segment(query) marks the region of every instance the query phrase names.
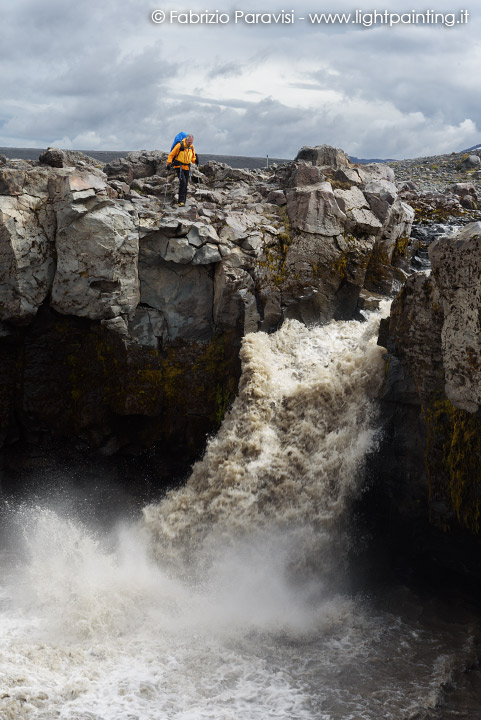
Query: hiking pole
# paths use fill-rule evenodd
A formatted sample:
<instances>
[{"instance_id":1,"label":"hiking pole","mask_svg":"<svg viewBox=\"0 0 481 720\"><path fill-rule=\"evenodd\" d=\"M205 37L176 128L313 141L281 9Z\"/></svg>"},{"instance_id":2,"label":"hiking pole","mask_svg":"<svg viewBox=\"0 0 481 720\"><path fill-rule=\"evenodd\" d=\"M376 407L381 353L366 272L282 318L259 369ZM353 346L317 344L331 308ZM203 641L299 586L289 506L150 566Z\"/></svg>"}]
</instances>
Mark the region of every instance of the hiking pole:
<instances>
[{"instance_id":1,"label":"hiking pole","mask_svg":"<svg viewBox=\"0 0 481 720\"><path fill-rule=\"evenodd\" d=\"M166 205L166 201L167 189L169 178L169 171L167 168L166 175L165 183L164 196L163 204L164 206Z\"/></svg>"}]
</instances>

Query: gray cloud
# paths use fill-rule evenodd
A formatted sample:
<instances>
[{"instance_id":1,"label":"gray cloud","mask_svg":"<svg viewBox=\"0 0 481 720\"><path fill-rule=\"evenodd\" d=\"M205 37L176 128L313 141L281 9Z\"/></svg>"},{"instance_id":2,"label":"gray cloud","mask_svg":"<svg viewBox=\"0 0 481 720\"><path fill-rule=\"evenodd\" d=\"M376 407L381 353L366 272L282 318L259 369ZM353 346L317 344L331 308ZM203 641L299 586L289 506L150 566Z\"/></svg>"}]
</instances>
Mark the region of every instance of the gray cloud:
<instances>
[{"instance_id":1,"label":"gray cloud","mask_svg":"<svg viewBox=\"0 0 481 720\"><path fill-rule=\"evenodd\" d=\"M208 78L213 78L222 76L227 77L231 77L240 76L243 71L242 65L238 63L231 62L224 64L221 63L217 66L212 68L208 73Z\"/></svg>"},{"instance_id":2,"label":"gray cloud","mask_svg":"<svg viewBox=\"0 0 481 720\"><path fill-rule=\"evenodd\" d=\"M474 17L470 26L454 28L347 28L341 25L319 28L304 25L269 27L187 27L154 25L148 18L158 4L145 0L83 0L80 4L58 0L17 0L2 11L0 145L45 145L56 142L73 147L115 149L168 148L179 129L193 130L199 151L292 157L302 144L327 142L359 156L402 157L454 150L480 142L481 112L479 107L481 50L478 42L481 22ZM449 0L437 0L438 11L451 11ZM265 0L262 10L278 11L277 2ZM191 0L191 9L205 10L204 0ZM325 11L341 11L338 3L323 3ZM259 10L252 1L242 9Z\"/></svg>"}]
</instances>

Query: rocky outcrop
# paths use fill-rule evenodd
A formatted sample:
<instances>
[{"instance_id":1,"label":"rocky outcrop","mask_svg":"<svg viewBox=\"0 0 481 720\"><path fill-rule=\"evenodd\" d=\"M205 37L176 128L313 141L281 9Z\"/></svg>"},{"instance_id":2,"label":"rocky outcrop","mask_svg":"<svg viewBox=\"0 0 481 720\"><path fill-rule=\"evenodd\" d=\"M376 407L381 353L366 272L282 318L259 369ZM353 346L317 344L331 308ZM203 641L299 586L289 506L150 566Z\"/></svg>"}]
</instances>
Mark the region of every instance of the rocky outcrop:
<instances>
[{"instance_id":1,"label":"rocky outcrop","mask_svg":"<svg viewBox=\"0 0 481 720\"><path fill-rule=\"evenodd\" d=\"M481 219L479 200L481 196L480 171L476 169L480 160L479 154L474 153L474 161L468 161L469 155L465 153L453 153L442 155L391 162L390 165L394 171L401 198L410 204L415 210L415 222L429 227L432 223L439 223L457 225L464 224Z\"/></svg>"},{"instance_id":2,"label":"rocky outcrop","mask_svg":"<svg viewBox=\"0 0 481 720\"><path fill-rule=\"evenodd\" d=\"M414 212L398 195L390 167L351 165L343 152L326 146L302 149L303 158L271 170L247 171L212 162L193 170L188 206L181 209L171 207L177 181L165 172L165 152L135 152L102 168L86 156L49 149L36 164L10 160L0 168L0 323L0 351L17 358L2 381L1 399L5 406L0 414L4 438L16 438L19 432L81 435L96 446L175 444L196 452L233 397L239 375L238 350L244 333L260 330L272 331L288 316L308 323L353 317L362 306L361 293L372 291L390 292L409 252L408 241Z\"/></svg>"},{"instance_id":3,"label":"rocky outcrop","mask_svg":"<svg viewBox=\"0 0 481 720\"><path fill-rule=\"evenodd\" d=\"M380 342L389 348L384 400L386 412L390 419L386 433L385 454L396 456L389 466L387 495L393 488L393 498L402 494L401 506L406 517L429 516L432 522L446 531L456 532L463 529L476 535L480 533L481 501L481 373L481 297L479 289L481 254L481 222L467 225L454 236L440 237L429 249L432 268L432 275L417 274L410 277L393 304L388 327L384 326ZM397 438L411 435L410 449L403 451L395 436L397 432ZM417 437L412 434L412 427L418 427Z\"/></svg>"},{"instance_id":4,"label":"rocky outcrop","mask_svg":"<svg viewBox=\"0 0 481 720\"><path fill-rule=\"evenodd\" d=\"M471 182L458 182L449 184L442 191L430 192L420 192L415 183L405 183L401 185L399 194L405 200L410 203L415 211L416 222L428 224L433 222L459 223L460 219L465 222L477 217L479 201L475 184Z\"/></svg>"}]
</instances>

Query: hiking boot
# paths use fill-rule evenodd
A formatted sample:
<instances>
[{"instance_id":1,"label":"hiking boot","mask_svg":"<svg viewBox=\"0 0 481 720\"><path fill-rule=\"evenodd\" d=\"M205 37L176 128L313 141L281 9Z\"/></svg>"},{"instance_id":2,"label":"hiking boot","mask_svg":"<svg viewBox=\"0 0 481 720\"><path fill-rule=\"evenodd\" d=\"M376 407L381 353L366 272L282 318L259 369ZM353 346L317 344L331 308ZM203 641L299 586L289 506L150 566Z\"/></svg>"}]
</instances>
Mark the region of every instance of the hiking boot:
<instances>
[{"instance_id":1,"label":"hiking boot","mask_svg":"<svg viewBox=\"0 0 481 720\"><path fill-rule=\"evenodd\" d=\"M181 202L179 202L178 205L178 207L184 207L185 205L185 203Z\"/></svg>"}]
</instances>

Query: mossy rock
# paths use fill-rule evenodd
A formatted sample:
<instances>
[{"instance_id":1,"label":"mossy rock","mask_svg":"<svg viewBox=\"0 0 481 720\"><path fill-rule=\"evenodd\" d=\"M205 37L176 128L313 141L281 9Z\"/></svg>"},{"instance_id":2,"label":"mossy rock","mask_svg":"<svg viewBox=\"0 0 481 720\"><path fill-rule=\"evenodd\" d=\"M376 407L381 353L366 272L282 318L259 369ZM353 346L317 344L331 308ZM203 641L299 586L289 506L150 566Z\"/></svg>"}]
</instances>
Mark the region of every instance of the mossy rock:
<instances>
[{"instance_id":1,"label":"mossy rock","mask_svg":"<svg viewBox=\"0 0 481 720\"><path fill-rule=\"evenodd\" d=\"M459 524L474 534L480 536L481 498L481 418L454 406L446 397L435 399L422 409L427 429L426 452L426 469L431 501L442 500L451 509ZM452 524L447 517L444 522L444 530L452 529Z\"/></svg>"}]
</instances>

